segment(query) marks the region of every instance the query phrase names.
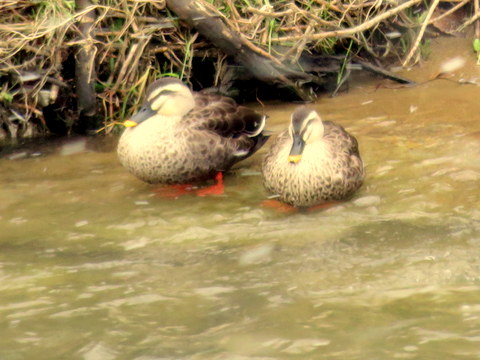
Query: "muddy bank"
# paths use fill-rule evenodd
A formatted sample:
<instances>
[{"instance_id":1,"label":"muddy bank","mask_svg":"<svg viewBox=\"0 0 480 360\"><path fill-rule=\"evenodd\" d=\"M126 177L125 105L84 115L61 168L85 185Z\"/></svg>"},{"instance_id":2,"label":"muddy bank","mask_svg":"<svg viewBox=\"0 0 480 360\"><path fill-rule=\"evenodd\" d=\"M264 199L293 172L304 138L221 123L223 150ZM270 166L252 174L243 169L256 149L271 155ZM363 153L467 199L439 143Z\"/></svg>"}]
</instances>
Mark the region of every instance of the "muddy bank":
<instances>
[{"instance_id":1,"label":"muddy bank","mask_svg":"<svg viewBox=\"0 0 480 360\"><path fill-rule=\"evenodd\" d=\"M137 107L145 86L155 78L167 74L180 77L196 90L211 87L215 91L233 96L240 101L268 100L267 93L286 100L310 100L325 91L330 92L343 83L350 72L348 63L367 64L376 66L395 63L408 66L416 63L429 52L428 39L439 34L459 35L463 33L473 37L476 14L475 1L450 2L436 1L427 5L419 0L410 0L402 3L388 2L367 2L356 4L348 2L282 2L271 5L252 5L248 3L217 0L212 4L200 0L195 2L173 1L111 2L106 7L87 0L72 2L5 2L0 5L0 50L2 54L0 65L0 139L13 139L58 134L91 133L103 126L125 118Z\"/></svg>"}]
</instances>

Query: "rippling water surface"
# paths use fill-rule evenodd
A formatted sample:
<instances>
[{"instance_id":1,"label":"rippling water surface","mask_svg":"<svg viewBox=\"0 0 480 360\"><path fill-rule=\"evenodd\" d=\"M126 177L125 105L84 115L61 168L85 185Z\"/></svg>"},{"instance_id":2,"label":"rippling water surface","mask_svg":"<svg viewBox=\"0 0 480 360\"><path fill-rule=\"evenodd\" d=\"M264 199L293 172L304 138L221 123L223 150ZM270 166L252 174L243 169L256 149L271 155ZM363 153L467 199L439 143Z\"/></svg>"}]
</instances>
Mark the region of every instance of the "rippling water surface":
<instances>
[{"instance_id":1,"label":"rippling water surface","mask_svg":"<svg viewBox=\"0 0 480 360\"><path fill-rule=\"evenodd\" d=\"M407 88L377 78L356 83L348 93L332 99L323 97L315 106L325 119L339 122L358 138L367 170L366 183L351 201L324 211L285 214L260 205L266 197L258 170L264 150L226 178L226 194L204 198L185 196L175 200L157 197L151 187L138 181L121 168L114 152L75 151L81 139L50 154L23 158L21 152L0 160L0 359L80 359L91 360L132 359L140 360L175 359L480 359L480 105L479 68L472 62L456 71L452 79L476 79L477 84L462 84L448 80L438 80ZM270 115L270 127L274 132L285 128L294 105L277 103L262 109ZM405 75L423 82L449 54L444 48L437 58ZM453 49L453 53L473 57L468 50Z\"/></svg>"}]
</instances>

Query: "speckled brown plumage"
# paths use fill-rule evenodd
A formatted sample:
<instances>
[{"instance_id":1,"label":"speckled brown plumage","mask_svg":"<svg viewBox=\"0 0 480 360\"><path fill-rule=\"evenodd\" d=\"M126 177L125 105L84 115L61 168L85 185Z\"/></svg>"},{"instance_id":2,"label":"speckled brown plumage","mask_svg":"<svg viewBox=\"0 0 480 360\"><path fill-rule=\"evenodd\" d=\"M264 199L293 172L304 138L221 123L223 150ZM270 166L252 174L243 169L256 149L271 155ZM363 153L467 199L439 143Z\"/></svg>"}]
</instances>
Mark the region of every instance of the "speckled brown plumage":
<instances>
[{"instance_id":1,"label":"speckled brown plumage","mask_svg":"<svg viewBox=\"0 0 480 360\"><path fill-rule=\"evenodd\" d=\"M292 125L278 136L263 161L262 170L265 186L268 192L278 196L278 199L288 204L299 207L307 207L321 204L325 202L349 199L362 184L365 174L356 139L341 126L329 121L323 121L323 136L313 142L305 144L301 159L298 163L289 162L289 156L292 146ZM297 118L309 113L308 108L303 107L296 110ZM308 120L302 124L304 133L310 125ZM318 121L322 121L318 116Z\"/></svg>"},{"instance_id":2,"label":"speckled brown plumage","mask_svg":"<svg viewBox=\"0 0 480 360\"><path fill-rule=\"evenodd\" d=\"M250 156L264 144L268 137L262 133L265 122L265 116L243 106L238 106L231 98L209 94L193 93L177 79L165 78L156 81L147 89L145 105L139 111L150 115L136 126L126 129L120 139L117 151L120 161L129 171L142 180L151 183L176 184L198 182L214 177L217 172L228 170L233 164Z\"/></svg>"}]
</instances>

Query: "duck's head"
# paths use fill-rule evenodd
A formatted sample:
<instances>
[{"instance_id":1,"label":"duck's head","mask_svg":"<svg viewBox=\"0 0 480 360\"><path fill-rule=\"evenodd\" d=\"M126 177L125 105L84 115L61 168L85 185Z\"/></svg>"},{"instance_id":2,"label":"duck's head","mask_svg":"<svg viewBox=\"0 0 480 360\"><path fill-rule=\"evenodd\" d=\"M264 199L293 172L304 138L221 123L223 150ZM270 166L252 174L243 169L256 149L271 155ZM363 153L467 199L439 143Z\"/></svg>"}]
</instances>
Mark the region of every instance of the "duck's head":
<instances>
[{"instance_id":1,"label":"duck's head","mask_svg":"<svg viewBox=\"0 0 480 360\"><path fill-rule=\"evenodd\" d=\"M129 119L122 124L127 127L133 127L150 118L156 115L167 116L182 116L189 112L194 107L195 103L192 93L189 88L178 79L169 77L165 77L155 81L147 88L145 100L140 109Z\"/></svg>"},{"instance_id":2,"label":"duck's head","mask_svg":"<svg viewBox=\"0 0 480 360\"><path fill-rule=\"evenodd\" d=\"M306 106L300 106L292 113L291 122L289 129L289 133L292 139L292 146L287 160L291 163L297 163L301 161L302 156L305 146L311 143L321 140L324 134L324 128L323 123L318 113L314 110Z\"/></svg>"}]
</instances>

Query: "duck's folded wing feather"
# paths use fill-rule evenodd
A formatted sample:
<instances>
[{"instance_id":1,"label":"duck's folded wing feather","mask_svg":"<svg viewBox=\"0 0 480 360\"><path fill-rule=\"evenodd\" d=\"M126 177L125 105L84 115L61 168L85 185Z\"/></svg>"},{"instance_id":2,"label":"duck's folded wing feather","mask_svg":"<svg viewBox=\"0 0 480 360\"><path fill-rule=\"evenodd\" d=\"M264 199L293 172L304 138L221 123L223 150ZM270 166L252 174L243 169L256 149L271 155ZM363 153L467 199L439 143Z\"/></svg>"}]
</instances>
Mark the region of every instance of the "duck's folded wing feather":
<instances>
[{"instance_id":1,"label":"duck's folded wing feather","mask_svg":"<svg viewBox=\"0 0 480 360\"><path fill-rule=\"evenodd\" d=\"M339 149L343 149L351 155L360 156L359 152L358 143L355 137L348 133L341 125L328 121L323 121L325 132L325 137L329 139L330 142L335 144Z\"/></svg>"},{"instance_id":2,"label":"duck's folded wing feather","mask_svg":"<svg viewBox=\"0 0 480 360\"><path fill-rule=\"evenodd\" d=\"M188 114L188 119L193 125L199 129L212 131L224 137L235 138L244 135L251 137L258 136L262 131L265 125L266 116L259 113L246 107L238 106L233 99L221 96L209 94L197 93L195 95L196 107Z\"/></svg>"}]
</instances>

